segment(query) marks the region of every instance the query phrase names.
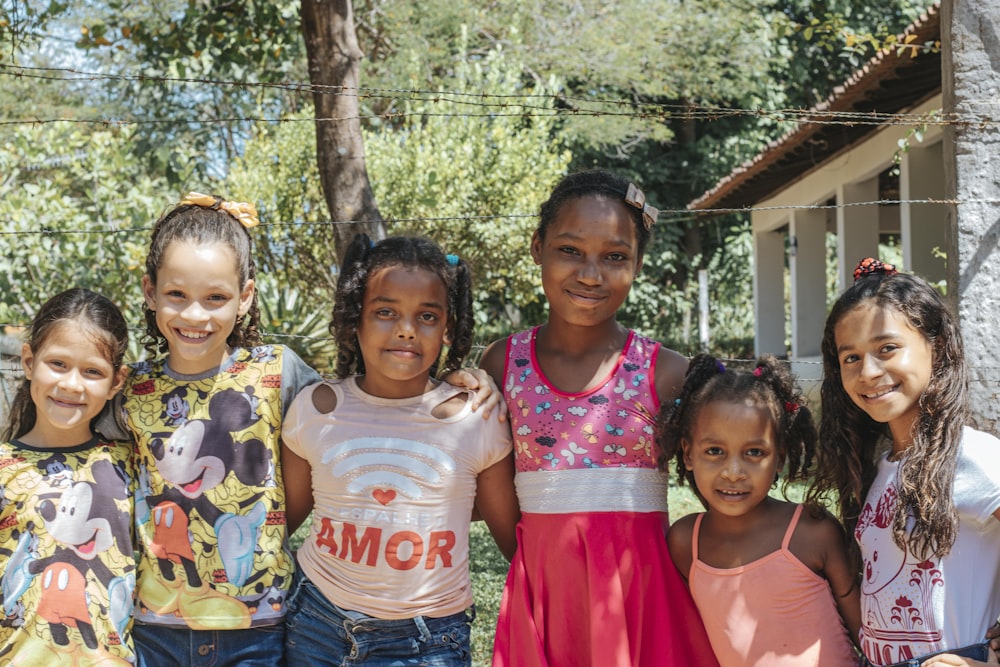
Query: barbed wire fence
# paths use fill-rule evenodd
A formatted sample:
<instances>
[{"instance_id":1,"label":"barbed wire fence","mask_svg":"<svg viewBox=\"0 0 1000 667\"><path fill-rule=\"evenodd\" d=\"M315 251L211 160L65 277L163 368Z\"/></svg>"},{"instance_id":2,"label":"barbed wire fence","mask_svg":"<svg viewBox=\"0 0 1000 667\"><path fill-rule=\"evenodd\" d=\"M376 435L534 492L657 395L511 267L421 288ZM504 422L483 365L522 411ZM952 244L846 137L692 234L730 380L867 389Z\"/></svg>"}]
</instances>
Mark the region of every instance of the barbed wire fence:
<instances>
[{"instance_id":1,"label":"barbed wire fence","mask_svg":"<svg viewBox=\"0 0 1000 667\"><path fill-rule=\"evenodd\" d=\"M218 79L116 74L83 71L71 68L33 67L0 63L0 77L18 79L25 78L63 82L109 81L219 87L242 91L255 89L356 97L362 102L382 99L394 102L415 101L456 104L476 108L477 112L461 113L447 112L438 115L450 117L481 117L618 116L650 121L683 120L715 121L735 117L758 117L782 122L806 124L905 126L909 127L974 125L982 127L1000 126L1000 118L991 115L997 111L997 101L991 98L965 103L965 109L948 113L939 110L913 113L904 112L852 111L817 108L748 108L635 101L630 99L558 94L496 94L485 91L476 93L441 90L331 86L300 82L253 82ZM257 116L170 118L29 118L0 120L0 126L63 123L110 126L254 123L294 123L337 122L349 120L390 120L414 116L435 116L427 112L386 111L347 117L273 117ZM555 102L557 106L537 104L541 101Z\"/></svg>"}]
</instances>

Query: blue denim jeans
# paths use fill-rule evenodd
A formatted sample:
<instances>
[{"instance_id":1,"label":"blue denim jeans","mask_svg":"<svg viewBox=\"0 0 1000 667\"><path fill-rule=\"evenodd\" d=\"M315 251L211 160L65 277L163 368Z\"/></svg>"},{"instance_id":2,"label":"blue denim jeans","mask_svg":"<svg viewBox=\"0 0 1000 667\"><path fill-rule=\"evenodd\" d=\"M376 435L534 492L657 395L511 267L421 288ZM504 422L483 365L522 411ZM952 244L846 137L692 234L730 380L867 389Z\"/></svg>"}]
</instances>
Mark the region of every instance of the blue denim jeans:
<instances>
[{"instance_id":1,"label":"blue denim jeans","mask_svg":"<svg viewBox=\"0 0 1000 667\"><path fill-rule=\"evenodd\" d=\"M946 653L962 657L970 658L984 662L988 661L989 643L981 643L968 646L957 649L937 652L887 666L888 667L918 667L925 661L934 656L942 653ZM874 667L872 663L862 656L860 664L860 667Z\"/></svg>"},{"instance_id":2,"label":"blue denim jeans","mask_svg":"<svg viewBox=\"0 0 1000 667\"><path fill-rule=\"evenodd\" d=\"M297 573L287 604L286 629L286 659L289 667L345 667L359 665L370 667L471 667L470 641L471 623L475 616L474 609L441 618L425 617L397 620L376 619L359 613L342 609L333 604L305 577Z\"/></svg>"},{"instance_id":3,"label":"blue denim jeans","mask_svg":"<svg viewBox=\"0 0 1000 667\"><path fill-rule=\"evenodd\" d=\"M283 623L237 630L191 630L183 627L161 626L135 623L133 627L133 635L138 656L138 667L272 667L285 665L284 654L285 631Z\"/></svg>"}]
</instances>

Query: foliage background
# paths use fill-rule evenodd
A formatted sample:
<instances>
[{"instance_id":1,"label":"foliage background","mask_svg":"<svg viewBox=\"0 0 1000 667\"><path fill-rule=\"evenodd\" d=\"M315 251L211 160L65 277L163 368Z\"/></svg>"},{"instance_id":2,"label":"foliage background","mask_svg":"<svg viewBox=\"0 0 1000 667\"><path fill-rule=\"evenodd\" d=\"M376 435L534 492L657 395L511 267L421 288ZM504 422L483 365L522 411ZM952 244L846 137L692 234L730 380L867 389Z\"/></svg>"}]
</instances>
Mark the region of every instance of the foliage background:
<instances>
[{"instance_id":1,"label":"foliage background","mask_svg":"<svg viewBox=\"0 0 1000 667\"><path fill-rule=\"evenodd\" d=\"M481 2L359 0L353 4L363 60L361 100L369 175L391 232L421 232L475 263L481 342L545 318L537 274L525 251L538 205L563 172L596 165L619 171L642 185L653 203L665 211L621 320L687 353L697 350L697 271L708 268L712 308L713 350L734 357L747 352L752 334L749 236L745 215L696 221L683 206L786 129L764 113L695 119L688 109L794 109L818 102L878 44L911 20L922 5L904 0L731 0L580 0L563 3L511 0ZM0 64L56 70L0 70L5 85L0 110L0 224L5 232L53 231L47 235L10 233L0 236L1 321L23 324L46 295L75 283L101 290L123 305L135 322L145 229L189 188L257 202L265 223L256 234L262 271L273 279L262 284L261 297L274 314L269 329L322 367L330 357L329 345L303 337L321 336L337 265L316 167L311 100L296 1L222 3L188 0L25 3L0 0Z\"/></svg>"}]
</instances>

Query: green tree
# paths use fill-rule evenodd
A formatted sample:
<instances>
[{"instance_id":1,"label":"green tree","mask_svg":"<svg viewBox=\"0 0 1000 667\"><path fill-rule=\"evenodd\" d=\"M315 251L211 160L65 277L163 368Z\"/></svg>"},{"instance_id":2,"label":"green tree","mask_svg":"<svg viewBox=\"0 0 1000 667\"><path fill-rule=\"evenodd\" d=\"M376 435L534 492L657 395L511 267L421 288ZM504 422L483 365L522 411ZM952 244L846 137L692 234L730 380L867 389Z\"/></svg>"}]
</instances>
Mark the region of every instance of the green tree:
<instances>
[{"instance_id":1,"label":"green tree","mask_svg":"<svg viewBox=\"0 0 1000 667\"><path fill-rule=\"evenodd\" d=\"M565 148L562 126L550 115L539 114L527 118L502 112L489 116L467 115L466 99L495 100L522 96L536 99L537 112L553 108L547 93L559 86L554 77L543 83L525 77L523 63L517 54L497 46L478 61L458 58L452 75L441 82L449 94L436 101L417 99L399 104L405 120L397 131L368 131L365 138L375 190L383 210L389 214L389 229L409 229L435 238L444 248L469 260L476 273L481 334L498 333L521 324L521 311L535 303L533 319L538 319L541 294L538 272L528 253L531 235L538 223L534 214L553 186L569 167L571 155ZM409 69L414 79L419 75L419 62L414 58Z\"/></svg>"},{"instance_id":2,"label":"green tree","mask_svg":"<svg viewBox=\"0 0 1000 667\"><path fill-rule=\"evenodd\" d=\"M169 191L165 179L151 177L129 149L134 136L129 128L110 128L94 131L71 125L46 125L8 128L0 141L0 244L0 322L27 323L44 300L61 290L78 285L103 293L122 307L131 322L141 321L141 277L149 231Z\"/></svg>"},{"instance_id":3,"label":"green tree","mask_svg":"<svg viewBox=\"0 0 1000 667\"><path fill-rule=\"evenodd\" d=\"M538 275L526 250L537 221L533 215L553 184L566 171L571 157L562 145L558 123L553 118L498 114L490 118L462 117L462 102L428 101L418 97L399 104L403 119L398 127L388 126L364 132L374 189L391 233L419 233L435 239L449 252L464 256L475 270L481 336L510 329L524 308L534 308L533 317L540 313ZM314 138L308 124L291 120L265 128L247 144L246 155L232 163L226 189L255 198L265 220L283 220L289 223L273 226L258 240L266 273L280 276L280 280L329 303L336 278L336 260L330 240L334 232L328 224L319 224L322 205L312 154ZM547 89L524 75L522 63L498 47L476 62L460 59L451 77L439 82L459 101L469 96L501 99L509 95L532 95L544 100ZM419 61L414 57L409 70L418 77Z\"/></svg>"}]
</instances>

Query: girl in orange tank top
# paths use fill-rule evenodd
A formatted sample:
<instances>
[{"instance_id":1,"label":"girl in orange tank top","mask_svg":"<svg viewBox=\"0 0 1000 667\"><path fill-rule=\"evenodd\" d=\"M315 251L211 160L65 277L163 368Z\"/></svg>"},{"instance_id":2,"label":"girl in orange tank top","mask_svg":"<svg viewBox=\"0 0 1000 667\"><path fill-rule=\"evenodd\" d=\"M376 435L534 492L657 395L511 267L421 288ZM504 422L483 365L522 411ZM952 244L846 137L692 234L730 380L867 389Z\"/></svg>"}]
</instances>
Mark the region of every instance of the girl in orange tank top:
<instances>
[{"instance_id":1,"label":"girl in orange tank top","mask_svg":"<svg viewBox=\"0 0 1000 667\"><path fill-rule=\"evenodd\" d=\"M721 667L852 667L857 664L856 639L860 623L859 588L850 564L843 527L820 508L782 501L769 495L787 463L785 487L811 464L817 438L816 428L788 370L772 356L761 357L753 371L727 370L723 364L707 354L692 359L680 397L662 408L657 421L662 467L674 460L680 481L691 484L708 511L680 518L667 534L670 554L687 581Z\"/></svg>"}]
</instances>

